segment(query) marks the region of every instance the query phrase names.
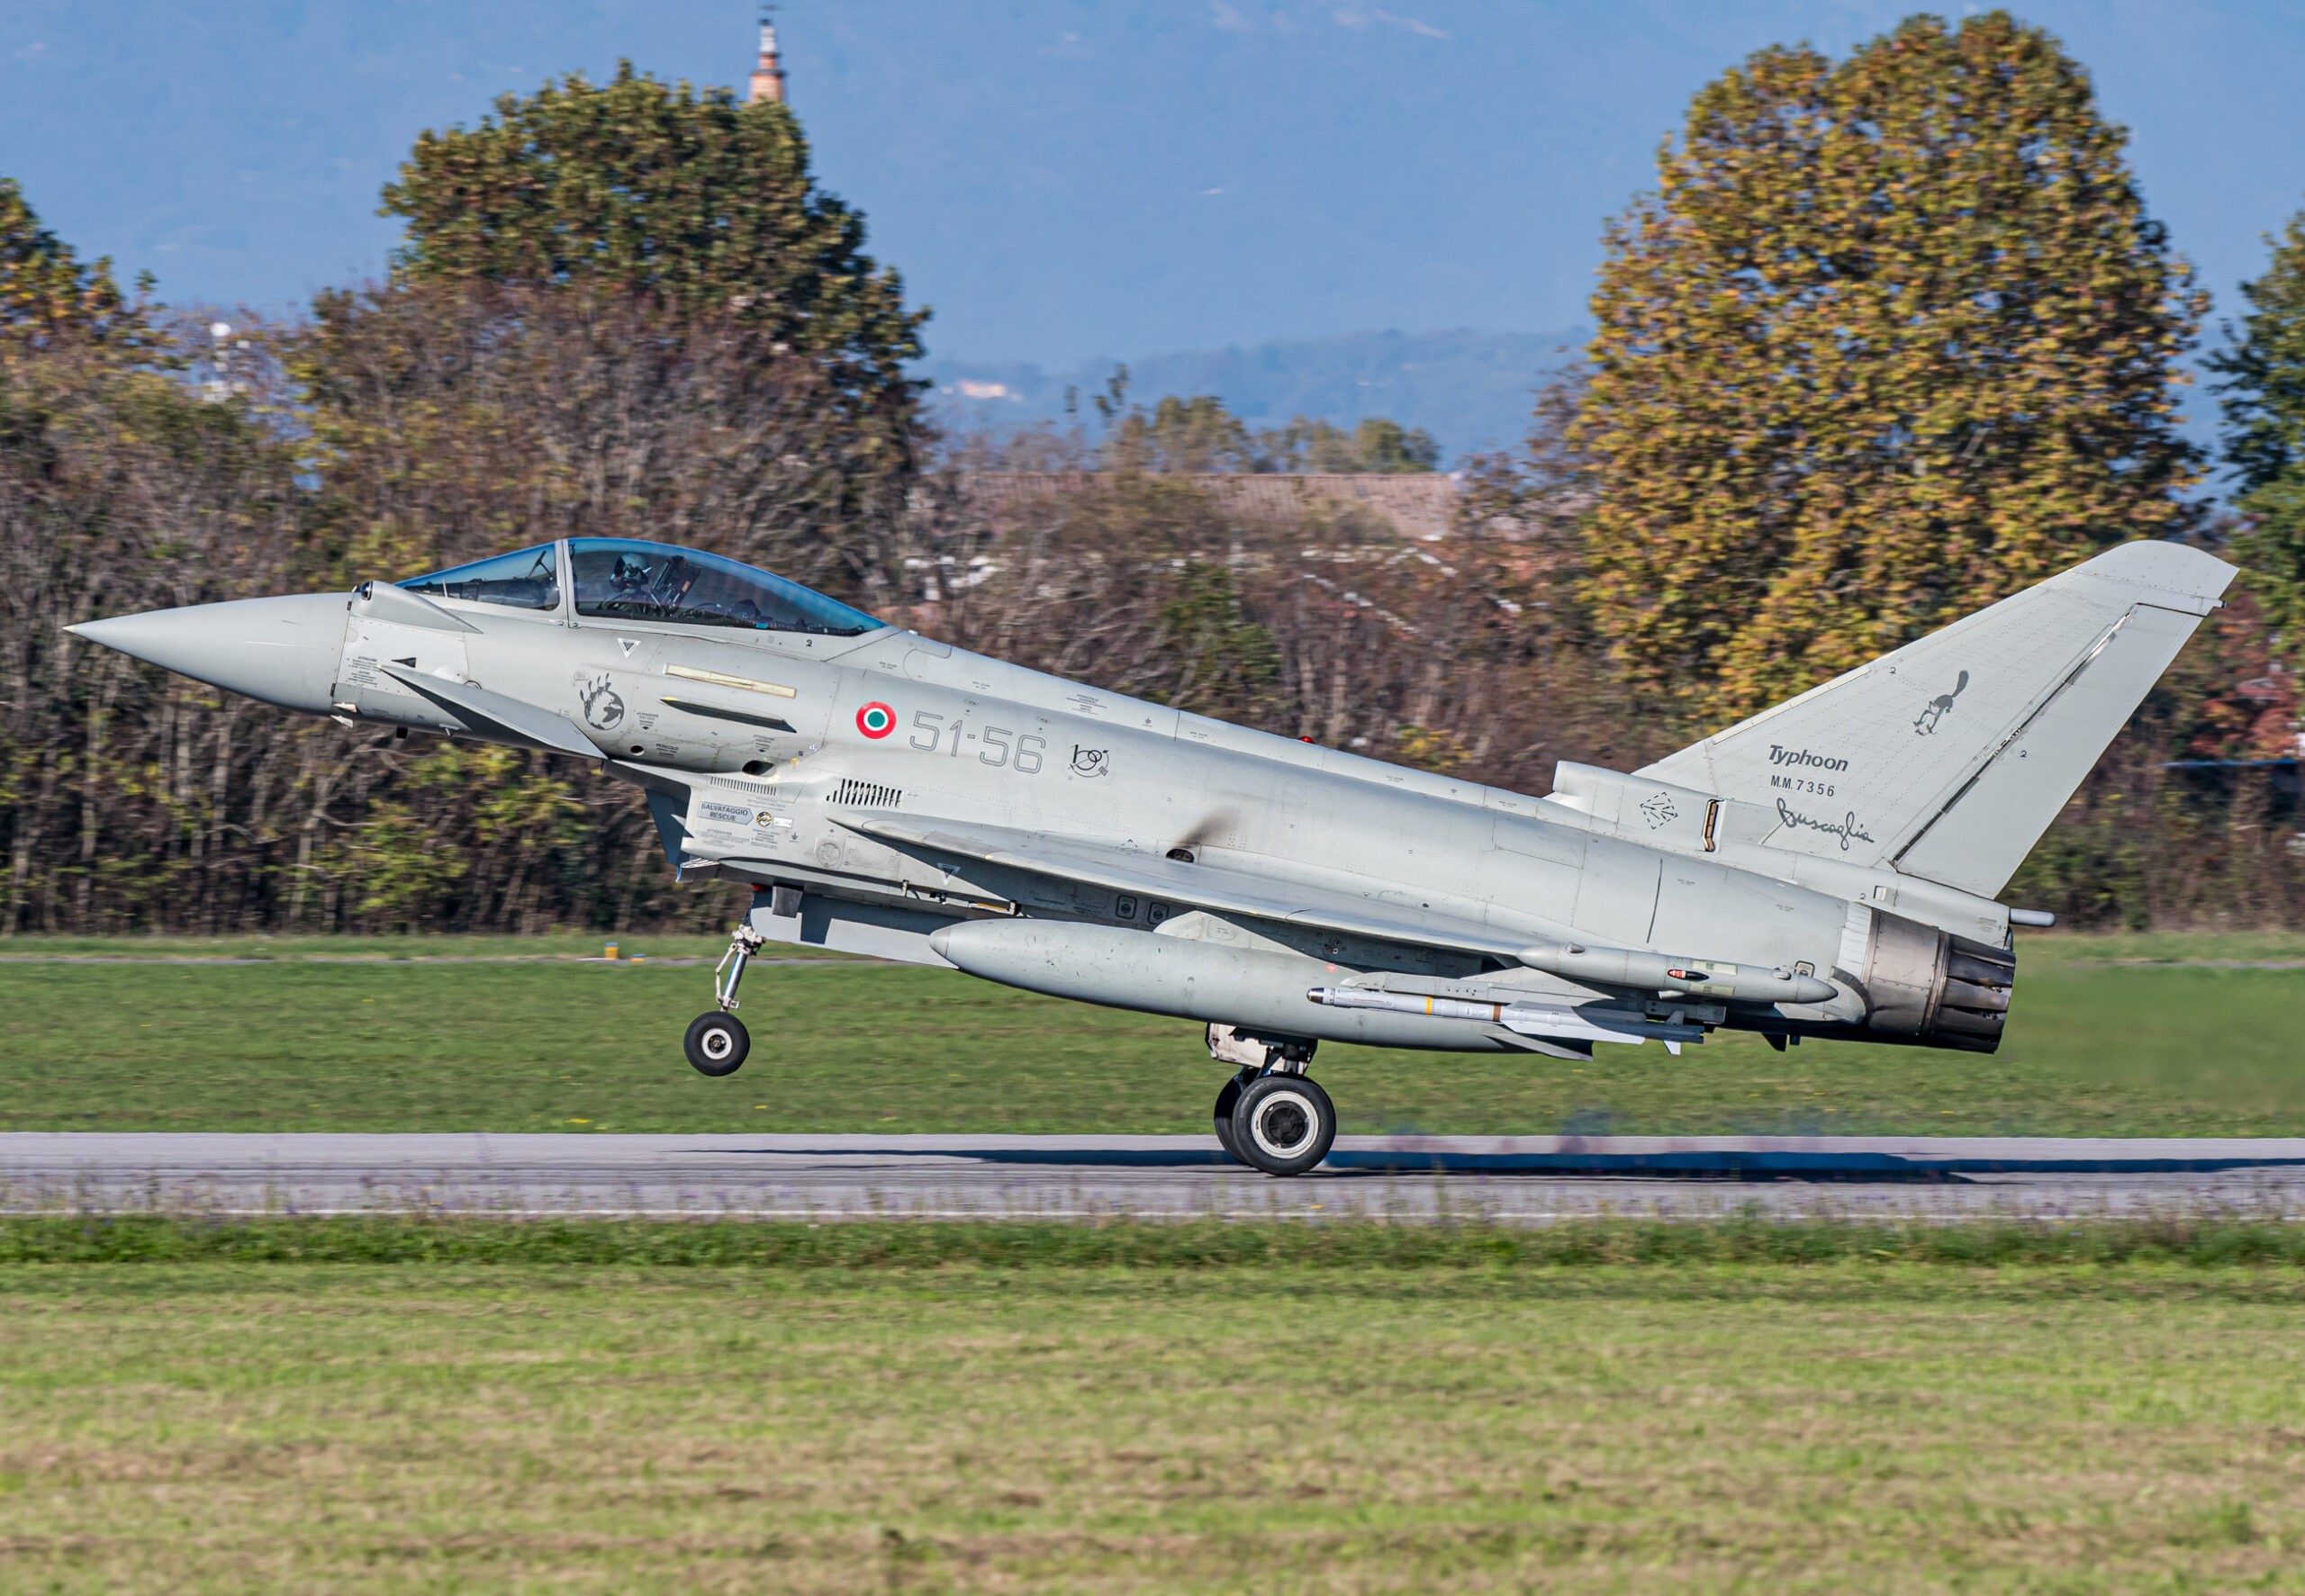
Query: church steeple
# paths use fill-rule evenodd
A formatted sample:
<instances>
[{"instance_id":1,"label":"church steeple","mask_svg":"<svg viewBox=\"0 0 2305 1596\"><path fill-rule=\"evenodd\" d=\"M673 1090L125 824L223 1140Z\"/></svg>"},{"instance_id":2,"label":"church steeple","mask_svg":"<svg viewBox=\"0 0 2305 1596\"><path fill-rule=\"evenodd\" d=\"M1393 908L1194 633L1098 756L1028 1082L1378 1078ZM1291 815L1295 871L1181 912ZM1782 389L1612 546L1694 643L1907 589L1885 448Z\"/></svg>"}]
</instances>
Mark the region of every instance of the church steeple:
<instances>
[{"instance_id":1,"label":"church steeple","mask_svg":"<svg viewBox=\"0 0 2305 1596\"><path fill-rule=\"evenodd\" d=\"M785 76L782 67L773 20L774 4L763 5L760 29L758 59L750 80L749 102L754 103L767 101L782 103L785 100Z\"/></svg>"}]
</instances>

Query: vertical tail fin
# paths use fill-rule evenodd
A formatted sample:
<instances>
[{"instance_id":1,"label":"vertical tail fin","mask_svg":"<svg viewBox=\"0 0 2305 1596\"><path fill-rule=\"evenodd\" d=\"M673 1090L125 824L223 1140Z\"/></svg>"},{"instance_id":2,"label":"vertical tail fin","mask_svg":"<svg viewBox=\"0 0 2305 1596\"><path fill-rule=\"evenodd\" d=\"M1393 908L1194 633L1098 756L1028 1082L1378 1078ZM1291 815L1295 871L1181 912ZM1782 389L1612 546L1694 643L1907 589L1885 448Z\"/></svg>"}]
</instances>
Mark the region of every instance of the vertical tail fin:
<instances>
[{"instance_id":1,"label":"vertical tail fin","mask_svg":"<svg viewBox=\"0 0 2305 1596\"><path fill-rule=\"evenodd\" d=\"M1674 754L1638 773L1731 799L1754 838L1785 850L1878 864L1986 897L1996 895L2232 579L2233 566L2181 544L2142 542L2120 546Z\"/></svg>"}]
</instances>

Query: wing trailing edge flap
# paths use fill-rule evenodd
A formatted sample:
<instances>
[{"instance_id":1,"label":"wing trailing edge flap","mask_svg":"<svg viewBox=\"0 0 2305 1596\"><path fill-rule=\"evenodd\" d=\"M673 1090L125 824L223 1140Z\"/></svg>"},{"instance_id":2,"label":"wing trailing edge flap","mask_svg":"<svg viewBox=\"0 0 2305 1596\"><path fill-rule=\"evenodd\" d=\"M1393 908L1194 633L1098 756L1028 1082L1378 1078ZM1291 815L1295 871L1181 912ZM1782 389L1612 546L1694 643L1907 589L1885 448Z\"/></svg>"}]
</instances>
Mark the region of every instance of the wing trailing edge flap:
<instances>
[{"instance_id":1,"label":"wing trailing edge flap","mask_svg":"<svg viewBox=\"0 0 2305 1596\"><path fill-rule=\"evenodd\" d=\"M868 813L839 819L845 828L917 854L957 856L1047 877L1198 907L1391 942L1512 960L1529 939L1507 936L1478 924L1440 915L1413 919L1385 914L1349 893L1301 885L1218 864L1156 859L1093 839L925 817Z\"/></svg>"}]
</instances>

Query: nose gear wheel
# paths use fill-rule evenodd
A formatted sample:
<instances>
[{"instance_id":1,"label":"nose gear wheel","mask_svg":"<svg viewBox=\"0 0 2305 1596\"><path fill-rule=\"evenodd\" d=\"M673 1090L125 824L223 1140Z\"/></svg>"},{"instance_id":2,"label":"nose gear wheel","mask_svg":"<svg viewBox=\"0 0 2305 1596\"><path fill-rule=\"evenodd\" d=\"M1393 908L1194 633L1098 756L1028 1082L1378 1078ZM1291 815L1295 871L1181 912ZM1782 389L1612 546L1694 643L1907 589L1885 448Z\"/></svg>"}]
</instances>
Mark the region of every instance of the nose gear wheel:
<instances>
[{"instance_id":1,"label":"nose gear wheel","mask_svg":"<svg viewBox=\"0 0 2305 1596\"><path fill-rule=\"evenodd\" d=\"M749 1037L746 1027L732 1015L715 1011L700 1016L690 1024L684 1041L684 1050L691 1065L706 1077L719 1078L733 1074L744 1062L749 1051Z\"/></svg>"}]
</instances>

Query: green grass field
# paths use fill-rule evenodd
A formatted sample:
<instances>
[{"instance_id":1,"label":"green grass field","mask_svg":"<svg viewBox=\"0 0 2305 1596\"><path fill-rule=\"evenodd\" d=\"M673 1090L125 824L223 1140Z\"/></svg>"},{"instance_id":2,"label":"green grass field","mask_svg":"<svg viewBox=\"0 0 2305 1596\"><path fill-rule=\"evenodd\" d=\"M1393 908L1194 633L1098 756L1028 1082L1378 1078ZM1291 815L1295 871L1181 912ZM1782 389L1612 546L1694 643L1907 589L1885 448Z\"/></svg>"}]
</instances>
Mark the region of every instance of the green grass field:
<instances>
[{"instance_id":1,"label":"green grass field","mask_svg":"<svg viewBox=\"0 0 2305 1596\"><path fill-rule=\"evenodd\" d=\"M318 1236L306 1261L255 1261L200 1235L167 1261L111 1262L84 1226L0 1227L0 1589L64 1591L2296 1591L2305 1587L2305 1270L2140 1256L2110 1262L1932 1263L1929 1246L1812 1233L1812 1264L1744 1260L1711 1229L1681 1262L1608 1262L1607 1230L1583 1262L1565 1245L1427 1231L1207 1233L1207 1247L1260 1258L1211 1263L1180 1233L923 1238L920 1227L734 1231L786 1262L694 1267L570 1261L504 1225L428 1265L389 1261L426 1230L276 1223L248 1254ZM592 1227L594 1250L647 1257L649 1231ZM875 1249L946 1254L936 1267L858 1262ZM714 1227L656 1228L674 1256Z\"/></svg>"},{"instance_id":2,"label":"green grass field","mask_svg":"<svg viewBox=\"0 0 2305 1596\"><path fill-rule=\"evenodd\" d=\"M624 950L655 955L641 965L575 962L597 941L570 938L6 942L0 953L0 1129L661 1131L1200 1132L1223 1070L1205 1058L1195 1025L1033 997L945 972L831 960L756 969L743 992L754 1056L737 1077L707 1081L681 1061L680 1032L708 1003L715 941L627 938ZM2204 961L2305 961L2305 935L2025 939L2011 1037L1998 1055L1809 1043L1779 1056L1751 1039L1724 1036L1674 1059L1658 1047L1603 1047L1593 1063L1324 1048L1318 1067L1351 1132L1858 1132L2095 1134L2305 1134L2305 1065L2296 1041L2305 1005L2305 969L2220 969ZM260 963L186 965L112 962L121 957L257 958ZM61 954L86 963L7 961Z\"/></svg>"}]
</instances>

